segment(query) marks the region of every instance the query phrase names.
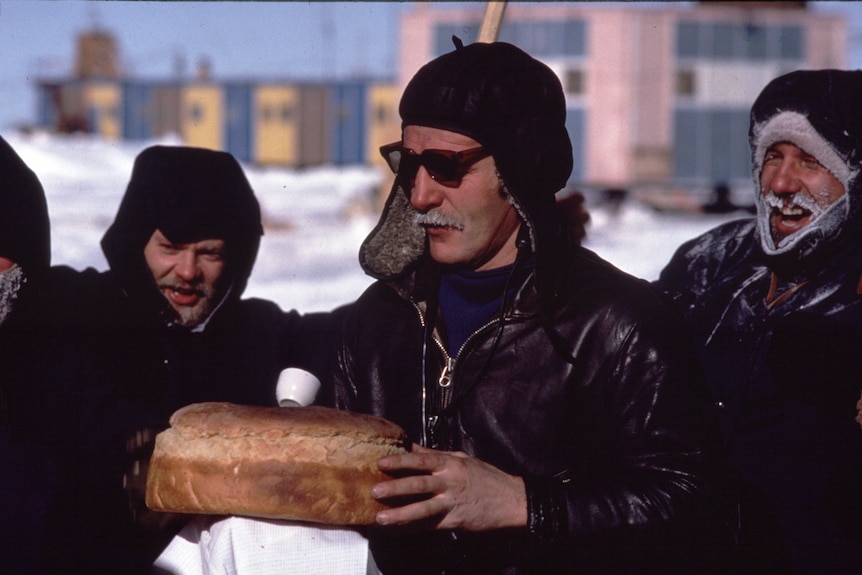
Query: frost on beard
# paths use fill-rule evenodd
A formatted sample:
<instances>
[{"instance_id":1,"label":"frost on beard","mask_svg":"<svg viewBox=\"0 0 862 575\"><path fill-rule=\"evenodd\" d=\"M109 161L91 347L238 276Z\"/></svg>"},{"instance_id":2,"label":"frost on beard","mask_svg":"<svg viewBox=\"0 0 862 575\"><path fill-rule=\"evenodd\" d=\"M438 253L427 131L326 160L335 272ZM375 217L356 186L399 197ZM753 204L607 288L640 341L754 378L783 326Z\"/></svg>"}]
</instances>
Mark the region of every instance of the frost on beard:
<instances>
[{"instance_id":1,"label":"frost on beard","mask_svg":"<svg viewBox=\"0 0 862 575\"><path fill-rule=\"evenodd\" d=\"M23 270L19 266L15 266L5 271L0 272L0 326L4 323L13 309L15 300L18 298L21 288L26 282L26 277Z\"/></svg>"}]
</instances>

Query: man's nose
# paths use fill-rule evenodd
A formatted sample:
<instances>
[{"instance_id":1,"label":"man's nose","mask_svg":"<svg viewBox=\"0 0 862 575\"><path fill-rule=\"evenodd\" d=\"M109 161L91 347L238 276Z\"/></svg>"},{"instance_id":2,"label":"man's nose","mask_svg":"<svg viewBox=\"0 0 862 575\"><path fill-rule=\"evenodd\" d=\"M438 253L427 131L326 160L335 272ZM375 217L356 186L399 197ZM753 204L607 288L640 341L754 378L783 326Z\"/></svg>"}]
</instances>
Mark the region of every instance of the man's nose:
<instances>
[{"instance_id":1,"label":"man's nose","mask_svg":"<svg viewBox=\"0 0 862 575\"><path fill-rule=\"evenodd\" d=\"M410 193L410 201L413 208L419 212L424 212L439 205L442 200L442 195L439 190L439 184L433 180L424 166L420 166L415 176L412 189Z\"/></svg>"},{"instance_id":2,"label":"man's nose","mask_svg":"<svg viewBox=\"0 0 862 575\"><path fill-rule=\"evenodd\" d=\"M776 194L785 194L798 192L801 188L800 180L793 162L785 159L779 166L773 176L770 182L770 188Z\"/></svg>"},{"instance_id":3,"label":"man's nose","mask_svg":"<svg viewBox=\"0 0 862 575\"><path fill-rule=\"evenodd\" d=\"M186 281L191 281L195 279L199 272L198 260L196 255L191 249L180 253L175 263L174 270L178 277Z\"/></svg>"}]
</instances>

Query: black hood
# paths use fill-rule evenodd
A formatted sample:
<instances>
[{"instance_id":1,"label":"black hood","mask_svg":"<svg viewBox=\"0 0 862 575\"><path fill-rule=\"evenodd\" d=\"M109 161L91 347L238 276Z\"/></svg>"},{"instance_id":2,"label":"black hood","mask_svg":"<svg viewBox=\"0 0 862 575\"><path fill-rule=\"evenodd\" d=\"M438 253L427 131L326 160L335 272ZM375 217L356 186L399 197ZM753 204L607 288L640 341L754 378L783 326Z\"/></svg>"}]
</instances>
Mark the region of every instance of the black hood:
<instances>
[{"instance_id":1,"label":"black hood","mask_svg":"<svg viewBox=\"0 0 862 575\"><path fill-rule=\"evenodd\" d=\"M140 153L135 161L130 181L114 221L102 239L101 246L112 271L127 294L164 309L167 303L158 291L144 258L144 247L155 230L159 229L173 243L187 243L213 238L224 239L226 244L227 269L233 283L231 297L238 299L243 292L255 261L263 231L259 205L239 163L228 153L197 148L153 146Z\"/></svg>"},{"instance_id":2,"label":"black hood","mask_svg":"<svg viewBox=\"0 0 862 575\"><path fill-rule=\"evenodd\" d=\"M571 143L565 126L566 112L565 98L559 79L550 68L513 45L505 43L477 43L462 47L456 38L456 49L433 60L420 69L406 87L399 106L403 126L418 125L442 129L469 136L490 151L500 176L520 216L539 265L553 245L559 230L554 195L565 186L573 165ZM360 262L366 273L379 279L393 279L406 275L425 252L425 231L413 223L414 212L397 177L379 223L362 245L360 252Z\"/></svg>"},{"instance_id":3,"label":"black hood","mask_svg":"<svg viewBox=\"0 0 862 575\"><path fill-rule=\"evenodd\" d=\"M43 188L35 174L4 139L0 136L0 172L2 179L0 194L0 255L16 262L24 271L30 282L37 281L44 277L50 265L50 227L46 200Z\"/></svg>"},{"instance_id":4,"label":"black hood","mask_svg":"<svg viewBox=\"0 0 862 575\"><path fill-rule=\"evenodd\" d=\"M849 242L855 243L862 228L862 182L858 176L862 165L862 77L862 71L813 70L793 72L774 79L765 87L752 106L749 135L752 157L752 172L758 209L758 234L762 251L772 263L792 270L805 267L811 260L816 265L828 253L833 253ZM760 186L760 176L764 154L771 145L781 141L790 142L815 157L845 188L846 194L809 225L775 245L770 235L768 213Z\"/></svg>"}]
</instances>

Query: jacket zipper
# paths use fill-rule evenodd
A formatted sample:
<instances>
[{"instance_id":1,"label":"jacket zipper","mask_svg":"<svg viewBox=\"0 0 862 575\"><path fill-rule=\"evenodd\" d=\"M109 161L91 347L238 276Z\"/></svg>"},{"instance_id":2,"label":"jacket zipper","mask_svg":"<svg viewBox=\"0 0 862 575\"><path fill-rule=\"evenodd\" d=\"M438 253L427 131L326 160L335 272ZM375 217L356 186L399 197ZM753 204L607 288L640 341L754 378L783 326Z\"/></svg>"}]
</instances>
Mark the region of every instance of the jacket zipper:
<instances>
[{"instance_id":1,"label":"jacket zipper","mask_svg":"<svg viewBox=\"0 0 862 575\"><path fill-rule=\"evenodd\" d=\"M437 384L441 391L439 409L436 413L441 413L449 406L454 390L453 384L457 360L460 356L468 343L481 332L487 329L500 321L500 318L495 318L471 333L459 349L454 358L449 355L443 344L437 336L433 334L433 339L443 355L444 361L444 366L438 379ZM429 426L428 433L432 441L436 441L436 428L439 422L439 415L433 415L427 419Z\"/></svg>"},{"instance_id":2,"label":"jacket zipper","mask_svg":"<svg viewBox=\"0 0 862 575\"><path fill-rule=\"evenodd\" d=\"M442 391L439 412L441 412L448 406L452 396L454 372L457 359L470 341L481 332L501 321L500 317L496 317L471 333L460 347L455 357L451 357L436 333L432 334L432 338L444 358L444 366L437 382ZM435 430L439 420L439 415L427 415L427 391L423 384L421 401L422 405L423 431L427 433L428 437L423 436L423 441L430 439L431 443L424 443L425 446L432 445L435 441ZM418 303L412 302L419 316L421 327L426 328L426 319L422 310Z\"/></svg>"},{"instance_id":3,"label":"jacket zipper","mask_svg":"<svg viewBox=\"0 0 862 575\"><path fill-rule=\"evenodd\" d=\"M445 362L444 366L438 381L438 385L442 389L441 404L441 411L446 408L449 404L453 390L452 386L457 359L471 340L481 332L500 322L499 317L496 317L471 333L460 347L455 357L451 357L446 350L444 345L435 335L434 340L443 355Z\"/></svg>"},{"instance_id":4,"label":"jacket zipper","mask_svg":"<svg viewBox=\"0 0 862 575\"><path fill-rule=\"evenodd\" d=\"M446 359L445 364L438 379L438 385L442 390L442 407L445 408L448 404L450 392L452 384L452 380L455 364L455 359L444 355Z\"/></svg>"}]
</instances>

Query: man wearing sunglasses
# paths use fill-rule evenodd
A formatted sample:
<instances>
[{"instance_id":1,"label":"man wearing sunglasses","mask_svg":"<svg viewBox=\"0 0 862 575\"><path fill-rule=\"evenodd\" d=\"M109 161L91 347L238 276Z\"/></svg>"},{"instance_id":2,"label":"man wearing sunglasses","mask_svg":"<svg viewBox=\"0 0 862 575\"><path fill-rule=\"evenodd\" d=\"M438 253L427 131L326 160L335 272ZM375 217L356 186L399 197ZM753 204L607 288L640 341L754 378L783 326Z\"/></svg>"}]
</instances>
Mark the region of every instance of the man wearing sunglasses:
<instances>
[{"instance_id":1,"label":"man wearing sunglasses","mask_svg":"<svg viewBox=\"0 0 862 575\"><path fill-rule=\"evenodd\" d=\"M719 566L707 557L707 530L720 525L707 511L713 504L708 454L713 435L704 388L673 317L647 284L625 275L585 249L570 246L554 200L572 169L571 145L565 126L566 104L558 78L548 67L506 43L461 46L425 65L407 85L401 101L402 139L380 150L397 177L379 223L360 248L360 263L377 280L348 311L336 374L335 405L383 416L403 426L415 443L410 454L384 458L378 464L394 478L375 486L371 495L392 506L379 514L370 538L375 561L383 573L703 573Z\"/></svg>"}]
</instances>

